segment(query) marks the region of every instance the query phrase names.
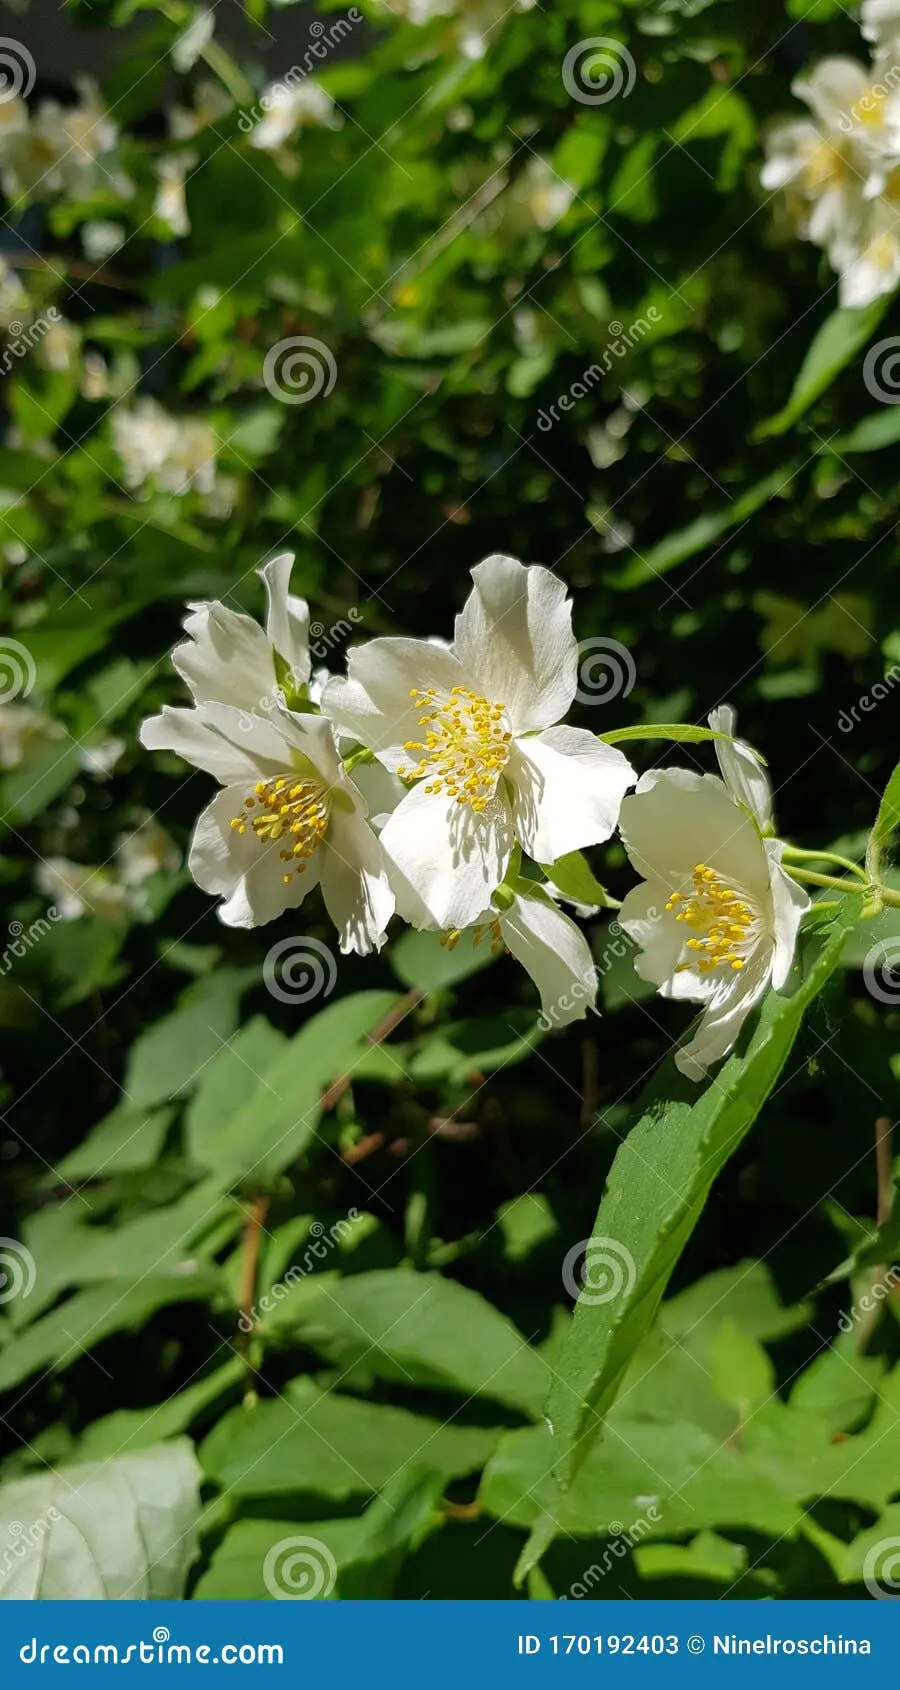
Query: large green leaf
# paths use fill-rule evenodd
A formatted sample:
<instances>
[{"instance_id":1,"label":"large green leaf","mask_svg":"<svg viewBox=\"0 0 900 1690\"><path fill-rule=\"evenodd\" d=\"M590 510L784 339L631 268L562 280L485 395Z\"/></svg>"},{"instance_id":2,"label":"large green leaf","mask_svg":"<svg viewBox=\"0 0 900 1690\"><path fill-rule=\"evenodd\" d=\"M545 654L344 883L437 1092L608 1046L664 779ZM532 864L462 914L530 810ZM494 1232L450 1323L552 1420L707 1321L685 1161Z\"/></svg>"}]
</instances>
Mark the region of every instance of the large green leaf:
<instances>
[{"instance_id":1,"label":"large green leaf","mask_svg":"<svg viewBox=\"0 0 900 1690\"><path fill-rule=\"evenodd\" d=\"M200 1471L190 1440L181 1439L102 1462L79 1464L13 1482L0 1488L0 1539L16 1543L15 1556L7 1556L0 1572L0 1599L170 1599L183 1597L188 1570L196 1555Z\"/></svg>"},{"instance_id":2,"label":"large green leaf","mask_svg":"<svg viewBox=\"0 0 900 1690\"><path fill-rule=\"evenodd\" d=\"M678 1076L671 1059L647 1095L641 1117L615 1158L588 1249L618 1265L620 1293L602 1301L580 1298L549 1400L548 1419L553 1428L550 1450L558 1487L563 1493L587 1455L618 1390L635 1348L650 1326L675 1265L696 1224L715 1178L751 1127L785 1065L806 1009L823 987L838 962L844 938L856 918L855 900L847 900L819 942L800 987L788 998L770 992L745 1050L732 1055L703 1092ZM527 1571L557 1532L553 1512L546 1512L524 1564Z\"/></svg>"},{"instance_id":3,"label":"large green leaf","mask_svg":"<svg viewBox=\"0 0 900 1690\"><path fill-rule=\"evenodd\" d=\"M290 1328L298 1338L345 1370L362 1361L381 1378L455 1391L466 1397L484 1396L535 1417L539 1413L550 1382L546 1363L508 1320L478 1293L439 1275L400 1268L350 1276L300 1300Z\"/></svg>"},{"instance_id":4,"label":"large green leaf","mask_svg":"<svg viewBox=\"0 0 900 1690\"><path fill-rule=\"evenodd\" d=\"M295 1380L281 1399L239 1407L223 1417L199 1451L205 1472L223 1488L236 1496L266 1497L310 1493L338 1501L379 1492L401 1467L422 1462L449 1479L479 1470L497 1441L500 1432L442 1422L390 1406L358 1401L337 1392L321 1390L308 1380Z\"/></svg>"}]
</instances>

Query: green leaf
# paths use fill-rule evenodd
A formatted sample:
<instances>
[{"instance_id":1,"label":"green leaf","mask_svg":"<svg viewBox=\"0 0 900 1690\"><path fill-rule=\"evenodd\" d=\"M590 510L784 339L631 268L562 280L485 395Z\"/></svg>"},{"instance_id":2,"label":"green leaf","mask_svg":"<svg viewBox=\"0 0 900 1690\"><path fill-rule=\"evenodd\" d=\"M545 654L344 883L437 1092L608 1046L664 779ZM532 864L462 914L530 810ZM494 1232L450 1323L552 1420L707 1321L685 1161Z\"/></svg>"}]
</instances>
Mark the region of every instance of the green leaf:
<instances>
[{"instance_id":1,"label":"green leaf","mask_svg":"<svg viewBox=\"0 0 900 1690\"><path fill-rule=\"evenodd\" d=\"M137 1039L130 1053L123 1089L132 1108L145 1108L190 1092L197 1083L204 1069L236 1030L241 992L257 977L254 970L224 969L188 986L172 1012L155 1023Z\"/></svg>"},{"instance_id":2,"label":"green leaf","mask_svg":"<svg viewBox=\"0 0 900 1690\"><path fill-rule=\"evenodd\" d=\"M891 776L881 801L876 819L869 838L866 855L866 871L873 881L878 882L882 875L882 859L893 834L900 826L900 765L898 765Z\"/></svg>"},{"instance_id":3,"label":"green leaf","mask_svg":"<svg viewBox=\"0 0 900 1690\"><path fill-rule=\"evenodd\" d=\"M215 1124L211 1113L200 1116L205 1128L199 1145L196 1136L191 1147L216 1173L223 1185L236 1184L247 1178L265 1188L313 1142L321 1115L322 1093L343 1072L352 1072L367 1052L366 1035L400 1002L395 992L367 991L336 1001L312 1017L255 1079L252 1090ZM397 1059L398 1077L404 1071Z\"/></svg>"},{"instance_id":4,"label":"green leaf","mask_svg":"<svg viewBox=\"0 0 900 1690\"><path fill-rule=\"evenodd\" d=\"M216 1167L219 1150L218 1140L224 1122L257 1092L261 1075L265 1074L285 1048L288 1039L262 1017L254 1017L235 1033L228 1043L221 1046L203 1071L185 1117L185 1144L192 1159L202 1166Z\"/></svg>"},{"instance_id":5,"label":"green leaf","mask_svg":"<svg viewBox=\"0 0 900 1690\"><path fill-rule=\"evenodd\" d=\"M598 736L604 743L613 744L631 741L650 740L663 740L681 743L695 743L717 740L731 740L731 736L710 728L692 724L649 723L627 726Z\"/></svg>"},{"instance_id":6,"label":"green leaf","mask_svg":"<svg viewBox=\"0 0 900 1690\"><path fill-rule=\"evenodd\" d=\"M304 1296L290 1325L297 1338L344 1370L364 1361L379 1378L457 1392L466 1398L485 1396L535 1418L540 1412L550 1380L546 1364L514 1326L478 1293L440 1275L400 1268L354 1275L321 1289L319 1298ZM286 1324L287 1307L278 1324Z\"/></svg>"},{"instance_id":7,"label":"green leaf","mask_svg":"<svg viewBox=\"0 0 900 1690\"><path fill-rule=\"evenodd\" d=\"M380 1492L401 1467L423 1460L447 1480L480 1470L497 1440L500 1432L449 1424L386 1405L358 1401L334 1391L321 1390L306 1378L292 1381L283 1398L234 1409L220 1421L199 1450L205 1472L223 1488L239 1498L312 1494L338 1500Z\"/></svg>"},{"instance_id":8,"label":"green leaf","mask_svg":"<svg viewBox=\"0 0 900 1690\"><path fill-rule=\"evenodd\" d=\"M669 1279L703 1209L714 1180L748 1132L783 1069L805 1013L837 965L845 936L856 919L855 900L848 899L837 913L800 986L790 998L769 993L745 1050L732 1055L716 1074L714 1083L698 1095L693 1084L680 1078L671 1059L646 1095L642 1115L616 1156L593 1230L599 1260L607 1253L620 1266L621 1294L603 1302L580 1299L549 1401L548 1418L553 1427L554 1472L563 1495L587 1455L620 1386L626 1367L652 1320ZM520 1568L524 1575L556 1533L556 1521L547 1515Z\"/></svg>"},{"instance_id":9,"label":"green leaf","mask_svg":"<svg viewBox=\"0 0 900 1690\"><path fill-rule=\"evenodd\" d=\"M454 985L487 967L493 960L489 946L475 947L465 935L459 945L450 949L436 933L407 929L387 953L390 963L401 982L409 988L416 988L428 993Z\"/></svg>"},{"instance_id":10,"label":"green leaf","mask_svg":"<svg viewBox=\"0 0 900 1690\"><path fill-rule=\"evenodd\" d=\"M124 1102L96 1125L84 1141L57 1164L52 1175L53 1183L79 1181L143 1171L157 1163L173 1114L172 1108L149 1110L132 1108Z\"/></svg>"},{"instance_id":11,"label":"green leaf","mask_svg":"<svg viewBox=\"0 0 900 1690\"><path fill-rule=\"evenodd\" d=\"M712 1341L710 1352L713 1388L721 1399L737 1408L742 1420L747 1419L753 1408L766 1402L773 1392L775 1380L774 1368L762 1347L743 1331L731 1318L722 1321Z\"/></svg>"},{"instance_id":12,"label":"green leaf","mask_svg":"<svg viewBox=\"0 0 900 1690\"><path fill-rule=\"evenodd\" d=\"M183 1439L99 1462L60 1467L60 1471L26 1478L0 1487L0 1539L16 1542L15 1557L7 1557L0 1572L0 1599L131 1599L150 1600L182 1598L189 1569L196 1555L200 1470L190 1441Z\"/></svg>"},{"instance_id":13,"label":"green leaf","mask_svg":"<svg viewBox=\"0 0 900 1690\"><path fill-rule=\"evenodd\" d=\"M612 901L606 890L594 876L581 851L573 851L561 857L552 865L539 865L557 889L573 902L588 906L608 907Z\"/></svg>"},{"instance_id":14,"label":"green leaf","mask_svg":"<svg viewBox=\"0 0 900 1690\"><path fill-rule=\"evenodd\" d=\"M839 309L830 314L820 327L808 349L787 404L782 410L757 428L756 439L783 435L831 385L840 373L867 343L884 315L890 300L889 296L883 296L864 308Z\"/></svg>"}]
</instances>

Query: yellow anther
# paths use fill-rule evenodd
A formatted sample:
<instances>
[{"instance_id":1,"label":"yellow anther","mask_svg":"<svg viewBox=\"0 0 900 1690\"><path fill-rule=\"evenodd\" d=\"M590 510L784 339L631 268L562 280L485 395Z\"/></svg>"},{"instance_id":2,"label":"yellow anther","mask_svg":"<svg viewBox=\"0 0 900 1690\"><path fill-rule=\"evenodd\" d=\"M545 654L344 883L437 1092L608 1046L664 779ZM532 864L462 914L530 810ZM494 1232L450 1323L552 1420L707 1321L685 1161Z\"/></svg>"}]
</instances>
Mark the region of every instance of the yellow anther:
<instances>
[{"instance_id":1,"label":"yellow anther","mask_svg":"<svg viewBox=\"0 0 900 1690\"><path fill-rule=\"evenodd\" d=\"M685 949L695 954L690 962L684 961L677 964L676 973L692 965L704 975L724 966L738 972L745 966L747 953L752 946L756 915L741 893L733 887L722 884L717 871L699 862L693 869L691 891L672 891L665 907L668 912L675 912L675 921L686 923L694 932L685 942Z\"/></svg>"},{"instance_id":2,"label":"yellow anther","mask_svg":"<svg viewBox=\"0 0 900 1690\"><path fill-rule=\"evenodd\" d=\"M404 750L421 753L419 762L398 770L401 780L414 781L427 777L426 794L444 794L458 804L480 813L494 795L499 776L508 761L512 734L504 729L505 707L502 703L493 703L462 685L456 685L441 700L434 688L422 693L414 688L409 694L426 707L418 725L426 730L423 742L406 742Z\"/></svg>"},{"instance_id":3,"label":"yellow anther","mask_svg":"<svg viewBox=\"0 0 900 1690\"><path fill-rule=\"evenodd\" d=\"M260 781L255 785L254 795L245 800L246 809L259 812L246 819L243 814L232 819L231 826L241 835L245 834L247 819L261 845L268 845L288 836L291 845L279 853L282 859L291 865L291 870L283 875L283 883L289 883L293 872L302 873L307 862L323 840L328 826L330 811L327 790L315 782L291 780L289 776L280 776L268 781Z\"/></svg>"}]
</instances>

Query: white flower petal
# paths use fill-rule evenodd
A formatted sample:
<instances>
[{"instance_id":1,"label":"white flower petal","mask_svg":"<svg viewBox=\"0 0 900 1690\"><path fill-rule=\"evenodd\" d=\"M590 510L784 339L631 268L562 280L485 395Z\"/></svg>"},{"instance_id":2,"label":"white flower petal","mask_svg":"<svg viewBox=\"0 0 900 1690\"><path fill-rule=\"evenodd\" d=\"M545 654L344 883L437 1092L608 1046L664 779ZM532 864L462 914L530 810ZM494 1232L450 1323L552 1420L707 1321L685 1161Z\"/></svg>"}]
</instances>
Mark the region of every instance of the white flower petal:
<instances>
[{"instance_id":1,"label":"white flower petal","mask_svg":"<svg viewBox=\"0 0 900 1690\"><path fill-rule=\"evenodd\" d=\"M322 710L342 732L374 750L386 766L394 770L410 764L410 754L403 749L405 742L418 740L421 709L410 695L414 688L421 692L433 686L441 693L449 693L453 686L465 684L466 677L452 653L426 641L386 637L373 640L348 654L348 679L334 678L323 691Z\"/></svg>"},{"instance_id":2,"label":"white flower petal","mask_svg":"<svg viewBox=\"0 0 900 1690\"><path fill-rule=\"evenodd\" d=\"M312 670L309 647L309 609L305 600L289 593L290 577L294 562L294 554L286 551L269 560L259 571L264 583L267 599L266 639L289 667L295 686L307 684Z\"/></svg>"},{"instance_id":3,"label":"white flower petal","mask_svg":"<svg viewBox=\"0 0 900 1690\"><path fill-rule=\"evenodd\" d=\"M719 740L714 742L716 754L723 779L733 797L748 808L755 817L763 833L772 829L772 790L764 769L753 749L745 743L734 739L736 724L736 712L732 706L726 704L718 707L709 714L708 720L710 728L717 732L729 735L731 741Z\"/></svg>"},{"instance_id":4,"label":"white flower petal","mask_svg":"<svg viewBox=\"0 0 900 1690\"><path fill-rule=\"evenodd\" d=\"M505 704L514 733L522 733L548 727L565 715L576 693L578 647L572 630L571 607L564 582L543 566L526 567L512 557L494 553L472 569L474 587L455 623L454 649L475 690L493 702Z\"/></svg>"},{"instance_id":5,"label":"white flower petal","mask_svg":"<svg viewBox=\"0 0 900 1690\"><path fill-rule=\"evenodd\" d=\"M248 710L263 709L275 690L275 675L271 650L263 630L252 618L233 611L218 601L191 604L183 625L188 639L176 646L172 654L173 665L192 693L195 703L216 702Z\"/></svg>"},{"instance_id":6,"label":"white flower petal","mask_svg":"<svg viewBox=\"0 0 900 1690\"><path fill-rule=\"evenodd\" d=\"M781 866L780 862L783 846L780 841L768 840L765 844L771 867L771 888L775 945L772 967L772 982L775 989L782 990L787 983L793 966L800 924L804 915L811 906L811 900L804 888L791 878Z\"/></svg>"},{"instance_id":7,"label":"white flower petal","mask_svg":"<svg viewBox=\"0 0 900 1690\"><path fill-rule=\"evenodd\" d=\"M147 719L141 724L139 738L147 749L172 751L195 767L210 775L224 785L246 780L251 786L259 777L258 768L249 751L232 743L214 728L204 711L192 708L164 706L158 715Z\"/></svg>"},{"instance_id":8,"label":"white flower petal","mask_svg":"<svg viewBox=\"0 0 900 1690\"><path fill-rule=\"evenodd\" d=\"M870 78L865 67L859 61L846 57L830 57L819 62L810 76L797 77L792 85L792 92L806 103L826 130L840 129L843 119L845 127L854 109L870 92Z\"/></svg>"},{"instance_id":9,"label":"white flower petal","mask_svg":"<svg viewBox=\"0 0 900 1690\"><path fill-rule=\"evenodd\" d=\"M662 880L650 879L633 888L625 897L617 917L618 924L640 948L640 954L635 957L635 971L640 978L662 988L673 976L684 946L684 932L665 909L670 890Z\"/></svg>"},{"instance_id":10,"label":"white flower petal","mask_svg":"<svg viewBox=\"0 0 900 1690\"><path fill-rule=\"evenodd\" d=\"M602 742L587 730L557 726L535 737L514 741L504 774L513 790L512 803L516 832L526 852L537 862L549 865L568 852L607 840L615 829L624 795L635 782L635 773L621 751Z\"/></svg>"},{"instance_id":11,"label":"white flower petal","mask_svg":"<svg viewBox=\"0 0 900 1690\"><path fill-rule=\"evenodd\" d=\"M192 876L203 891L224 898L219 917L228 926L248 928L264 925L288 909L297 908L319 879L321 852L311 857L302 873L293 872L285 882L286 866L281 854L281 843L261 844L251 828L242 835L231 824L232 818L242 814L247 790L244 785L227 788L216 795L198 819L187 862Z\"/></svg>"},{"instance_id":12,"label":"white flower petal","mask_svg":"<svg viewBox=\"0 0 900 1690\"><path fill-rule=\"evenodd\" d=\"M675 1063L680 1072L692 1080L699 1081L705 1077L709 1067L726 1056L733 1046L746 1019L764 994L770 981L771 949L764 945L741 973L733 976L716 992L703 1013L697 1032L688 1044L675 1053Z\"/></svg>"},{"instance_id":13,"label":"white flower petal","mask_svg":"<svg viewBox=\"0 0 900 1690\"><path fill-rule=\"evenodd\" d=\"M442 795L427 794L421 784L411 790L396 809L381 834L381 844L390 861L390 873L400 915L414 926L458 929L474 924L489 906L491 895L504 878L513 844L512 820L507 803L499 797L478 813Z\"/></svg>"},{"instance_id":14,"label":"white flower petal","mask_svg":"<svg viewBox=\"0 0 900 1690\"><path fill-rule=\"evenodd\" d=\"M365 955L383 944L387 925L394 911L395 901L388 877L385 858L375 834L360 813L346 813L337 806L332 810L326 843L321 854L321 887L326 908L339 933L341 952Z\"/></svg>"},{"instance_id":15,"label":"white flower petal","mask_svg":"<svg viewBox=\"0 0 900 1690\"><path fill-rule=\"evenodd\" d=\"M540 992L542 1016L555 1028L586 1016L588 1008L596 1007L597 970L587 941L579 929L551 900L517 893L511 908L498 914L499 926L505 943L512 954L527 971Z\"/></svg>"},{"instance_id":16,"label":"white flower petal","mask_svg":"<svg viewBox=\"0 0 900 1690\"><path fill-rule=\"evenodd\" d=\"M767 921L771 915L771 903L768 859L756 823L733 800L718 777L676 768L650 772L640 778L635 794L623 800L618 826L631 862L644 879L665 881L674 891L684 886L698 862L706 865L753 897Z\"/></svg>"}]
</instances>

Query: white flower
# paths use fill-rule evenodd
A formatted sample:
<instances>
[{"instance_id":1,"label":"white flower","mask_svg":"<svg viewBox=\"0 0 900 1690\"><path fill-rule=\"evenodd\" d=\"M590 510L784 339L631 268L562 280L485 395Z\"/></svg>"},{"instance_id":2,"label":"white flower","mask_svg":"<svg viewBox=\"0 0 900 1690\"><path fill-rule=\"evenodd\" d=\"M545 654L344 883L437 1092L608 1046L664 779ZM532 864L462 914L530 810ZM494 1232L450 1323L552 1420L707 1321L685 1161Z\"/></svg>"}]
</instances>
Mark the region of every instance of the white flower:
<instances>
[{"instance_id":1,"label":"white flower","mask_svg":"<svg viewBox=\"0 0 900 1690\"><path fill-rule=\"evenodd\" d=\"M170 133L174 139L181 140L192 137L227 114L233 107L233 99L220 83L201 79L193 89L193 106L189 108L174 106L169 115Z\"/></svg>"},{"instance_id":2,"label":"white flower","mask_svg":"<svg viewBox=\"0 0 900 1690\"><path fill-rule=\"evenodd\" d=\"M177 238L185 236L191 231L185 193L185 177L194 160L189 156L180 156L159 161L157 165L159 184L154 203L153 214Z\"/></svg>"},{"instance_id":3,"label":"white flower","mask_svg":"<svg viewBox=\"0 0 900 1690\"><path fill-rule=\"evenodd\" d=\"M95 219L83 224L80 231L82 246L86 256L93 263L102 264L116 252L120 250L127 240L127 231L124 226L111 220Z\"/></svg>"},{"instance_id":4,"label":"white flower","mask_svg":"<svg viewBox=\"0 0 900 1690\"><path fill-rule=\"evenodd\" d=\"M11 703L0 707L0 768L11 769L18 767L30 753L41 749L52 740L66 737L64 727L39 708L26 704Z\"/></svg>"},{"instance_id":5,"label":"white flower","mask_svg":"<svg viewBox=\"0 0 900 1690\"><path fill-rule=\"evenodd\" d=\"M808 121L795 121L777 128L768 136L766 161L761 174L762 186L769 191L786 190L799 235L821 247L830 247L832 242L851 236L859 226L864 212L863 179L853 166L848 138L837 133L825 137Z\"/></svg>"},{"instance_id":6,"label":"white flower","mask_svg":"<svg viewBox=\"0 0 900 1690\"><path fill-rule=\"evenodd\" d=\"M870 203L856 242L847 244L836 256L836 266L841 273L840 304L844 307L864 307L882 295L893 292L900 280L900 210L886 196ZM900 171L894 175L900 179Z\"/></svg>"},{"instance_id":7,"label":"white flower","mask_svg":"<svg viewBox=\"0 0 900 1690\"><path fill-rule=\"evenodd\" d=\"M562 219L576 196L576 188L555 170L549 160L542 156L533 156L513 187L511 196L517 208L522 209L541 231L549 231Z\"/></svg>"},{"instance_id":8,"label":"white flower","mask_svg":"<svg viewBox=\"0 0 900 1690\"><path fill-rule=\"evenodd\" d=\"M343 120L330 95L314 80L306 79L293 86L276 82L267 88L260 99L264 115L254 127L249 138L250 145L257 149L272 153L276 153L298 129L305 126L325 127L335 129L341 126Z\"/></svg>"},{"instance_id":9,"label":"white flower","mask_svg":"<svg viewBox=\"0 0 900 1690\"><path fill-rule=\"evenodd\" d=\"M676 1053L676 1066L695 1081L731 1050L747 1017L770 986L781 990L790 976L800 921L809 904L808 896L781 867L782 844L763 833L771 823L771 798L766 780L748 747L717 745L724 780L680 769L655 771L641 777L634 795L623 802L619 828L627 853L644 882L625 897L617 920L643 950L635 966L640 977L655 983L664 997L695 1001L704 1005L700 1025L691 1042ZM724 731L734 724L732 711L714 712L710 723Z\"/></svg>"},{"instance_id":10,"label":"white flower","mask_svg":"<svg viewBox=\"0 0 900 1690\"><path fill-rule=\"evenodd\" d=\"M219 601L191 602L183 626L188 637L172 653L173 665L192 695L195 705L223 704L253 715L265 715L282 707L283 699L280 689L288 676L296 689L308 684L310 678L309 613L306 602L288 592L294 553L282 553L267 562L259 571L266 590L267 610L265 630L251 617L232 610Z\"/></svg>"},{"instance_id":11,"label":"white flower","mask_svg":"<svg viewBox=\"0 0 900 1690\"><path fill-rule=\"evenodd\" d=\"M38 361L49 370L61 373L72 369L80 344L80 332L73 324L56 312L54 320L45 326L38 345Z\"/></svg>"},{"instance_id":12,"label":"white flower","mask_svg":"<svg viewBox=\"0 0 900 1690\"><path fill-rule=\"evenodd\" d=\"M136 490L150 484L158 490L181 496L192 490L209 499L217 490L216 460L217 440L211 427L198 418L174 418L154 400L142 397L131 409L121 406L115 410L112 420L113 445L123 465L123 480L129 489Z\"/></svg>"},{"instance_id":13,"label":"white flower","mask_svg":"<svg viewBox=\"0 0 900 1690\"><path fill-rule=\"evenodd\" d=\"M459 929L476 922L504 877L516 837L533 860L546 865L571 851L609 838L615 827L621 799L635 777L625 757L587 731L558 725L575 697L578 655L565 586L549 570L497 554L472 569L474 588L456 622L454 645L449 651L423 640L382 637L349 654L348 679L331 681L323 696L323 708L339 728L374 750L381 763L413 785L386 824L380 839L391 862L399 912L415 925Z\"/></svg>"},{"instance_id":14,"label":"white flower","mask_svg":"<svg viewBox=\"0 0 900 1690\"><path fill-rule=\"evenodd\" d=\"M124 197L132 185L101 161L117 146L118 130L100 103L95 86L87 80L80 85L80 101L66 108L53 100L43 101L34 117L25 109L25 121L18 109L0 125L0 161L4 191L11 200L23 194L43 198L64 194L74 199L87 199L103 182Z\"/></svg>"},{"instance_id":15,"label":"white flower","mask_svg":"<svg viewBox=\"0 0 900 1690\"><path fill-rule=\"evenodd\" d=\"M330 723L322 717L292 715L283 710L250 719L236 706L208 703L189 709L167 707L142 725L141 740L147 748L172 750L219 781L223 788L198 819L189 854L189 869L201 889L224 900L218 913L225 925L248 928L268 923L287 909L297 908L317 883L339 935L341 951L363 954L382 945L394 905L381 848L368 823L361 794L346 774L336 748Z\"/></svg>"}]
</instances>

